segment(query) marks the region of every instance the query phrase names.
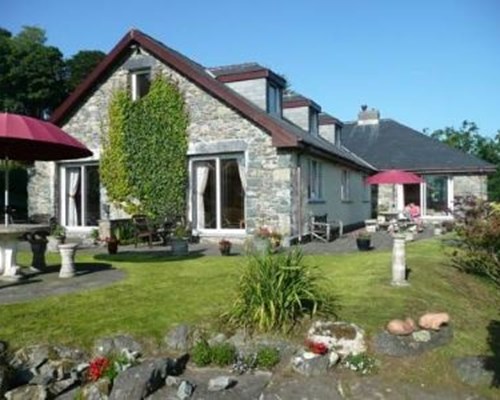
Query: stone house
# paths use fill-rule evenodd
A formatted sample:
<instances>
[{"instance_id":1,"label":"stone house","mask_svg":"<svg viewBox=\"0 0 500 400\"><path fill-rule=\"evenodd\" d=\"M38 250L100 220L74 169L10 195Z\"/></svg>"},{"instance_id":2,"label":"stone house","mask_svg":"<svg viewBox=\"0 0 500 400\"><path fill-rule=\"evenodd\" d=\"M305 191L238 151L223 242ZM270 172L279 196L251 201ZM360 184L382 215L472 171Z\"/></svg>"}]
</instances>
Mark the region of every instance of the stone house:
<instances>
[{"instance_id":1,"label":"stone house","mask_svg":"<svg viewBox=\"0 0 500 400\"><path fill-rule=\"evenodd\" d=\"M439 217L450 212L456 197L471 194L485 198L487 174L495 171L495 166L451 148L393 120L381 119L378 111L364 107L355 122L344 123L322 110L321 106L310 99L286 89L286 80L271 70L255 63L206 68L141 32L134 29L126 34L110 53L54 113L51 120L87 145L94 153L90 159L52 163L37 162L28 182L29 215L41 214L56 216L72 235L88 234L102 219L117 219L127 217L122 211L110 205L99 179L99 163L102 137L107 134L107 110L113 92L126 87L134 100L146 94L151 77L160 74L175 81L183 94L190 120L188 128L189 187L187 195L187 218L203 238L243 238L265 224L289 238L297 238L308 234L310 217L327 214L329 220L342 221L344 226L356 226L376 213L376 209L393 207L400 210L411 201L419 205L426 218ZM424 177L425 182L418 185L383 185L373 188L364 184L364 179L377 171L394 168L415 172Z\"/></svg>"},{"instance_id":2,"label":"stone house","mask_svg":"<svg viewBox=\"0 0 500 400\"><path fill-rule=\"evenodd\" d=\"M54 113L51 120L88 146L94 153L90 159L52 163L37 163L28 183L30 215L41 214L55 215L71 234L84 234L96 227L101 218L123 218L123 213L108 203L105 191L99 181L99 163L102 137L107 134L107 110L113 92L120 88L129 88L133 100L147 94L149 79L159 73L176 82L183 95L190 119L188 129L189 187L187 195L187 218L202 238L243 238L264 224L277 230L288 238L296 238L308 233L310 216L328 214L328 219L341 220L346 226L356 224L370 216L370 190L364 183L365 177L375 172L375 168L343 146L340 141L341 121L321 112L321 106L300 95L285 95L286 80L272 71L257 64L249 64L212 68L206 68L139 31L133 30L126 34L110 53Z\"/></svg>"},{"instance_id":3,"label":"stone house","mask_svg":"<svg viewBox=\"0 0 500 400\"><path fill-rule=\"evenodd\" d=\"M382 119L378 110L368 108L364 105L358 116L358 120L344 124L341 133L342 144L378 170L399 169L416 173L424 179L424 183L418 184L379 185L377 194L373 196L375 208L402 210L408 204L413 202L420 207L422 216L428 219L439 219L450 214L458 197L473 195L487 200L487 175L495 171L496 166L470 155L464 153L400 123L391 119Z\"/></svg>"}]
</instances>

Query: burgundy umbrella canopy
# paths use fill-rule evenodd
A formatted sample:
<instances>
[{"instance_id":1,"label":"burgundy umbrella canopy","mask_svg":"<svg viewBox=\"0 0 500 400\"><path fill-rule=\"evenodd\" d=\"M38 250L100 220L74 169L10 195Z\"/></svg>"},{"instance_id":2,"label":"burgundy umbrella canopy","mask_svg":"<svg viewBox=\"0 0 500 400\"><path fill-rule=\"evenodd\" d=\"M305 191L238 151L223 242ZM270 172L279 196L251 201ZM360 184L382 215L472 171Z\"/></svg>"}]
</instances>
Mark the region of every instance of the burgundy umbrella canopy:
<instances>
[{"instance_id":1,"label":"burgundy umbrella canopy","mask_svg":"<svg viewBox=\"0 0 500 400\"><path fill-rule=\"evenodd\" d=\"M91 156L92 152L81 143L58 127L48 122L26 116L8 113L0 113L0 158L14 160L32 161L36 160L43 161L50 161L66 159L73 159Z\"/></svg>"},{"instance_id":2,"label":"burgundy umbrella canopy","mask_svg":"<svg viewBox=\"0 0 500 400\"><path fill-rule=\"evenodd\" d=\"M366 183L371 185L378 184L415 184L425 182L422 178L417 175L410 172L394 169L383 171L371 176L366 179Z\"/></svg>"},{"instance_id":3,"label":"burgundy umbrella canopy","mask_svg":"<svg viewBox=\"0 0 500 400\"><path fill-rule=\"evenodd\" d=\"M0 113L0 158L5 160L5 211L7 210L8 202L8 167L7 162L10 160L33 161L37 160L42 161L50 161L79 158L91 156L92 152L81 143L58 127L48 122L22 115L7 113ZM8 217L6 212L5 215L5 224L8 225Z\"/></svg>"}]
</instances>

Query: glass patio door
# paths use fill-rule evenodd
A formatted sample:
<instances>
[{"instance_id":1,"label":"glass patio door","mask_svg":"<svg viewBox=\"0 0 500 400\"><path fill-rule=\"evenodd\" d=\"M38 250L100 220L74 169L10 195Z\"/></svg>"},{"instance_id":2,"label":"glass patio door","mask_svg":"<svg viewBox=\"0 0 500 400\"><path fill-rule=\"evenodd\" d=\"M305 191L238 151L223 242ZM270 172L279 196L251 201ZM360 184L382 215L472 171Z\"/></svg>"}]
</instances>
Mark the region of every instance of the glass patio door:
<instances>
[{"instance_id":1,"label":"glass patio door","mask_svg":"<svg viewBox=\"0 0 500 400\"><path fill-rule=\"evenodd\" d=\"M192 197L194 226L199 230L235 230L244 229L245 219L244 200L245 192L244 188L245 172L240 157L220 156L215 158L193 161L192 166L193 176Z\"/></svg>"},{"instance_id":2,"label":"glass patio door","mask_svg":"<svg viewBox=\"0 0 500 400\"><path fill-rule=\"evenodd\" d=\"M61 223L66 226L97 226L100 215L100 185L99 174L97 165L70 165L61 167Z\"/></svg>"}]
</instances>

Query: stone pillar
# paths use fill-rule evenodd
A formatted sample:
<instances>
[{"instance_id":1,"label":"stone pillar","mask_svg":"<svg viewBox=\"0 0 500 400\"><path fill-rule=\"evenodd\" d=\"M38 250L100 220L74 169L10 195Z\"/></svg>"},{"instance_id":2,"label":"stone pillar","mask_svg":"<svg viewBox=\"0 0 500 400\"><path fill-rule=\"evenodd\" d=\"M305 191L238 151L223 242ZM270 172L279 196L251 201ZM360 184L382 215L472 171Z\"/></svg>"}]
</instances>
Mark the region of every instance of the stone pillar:
<instances>
[{"instance_id":1,"label":"stone pillar","mask_svg":"<svg viewBox=\"0 0 500 400\"><path fill-rule=\"evenodd\" d=\"M22 276L19 272L19 268L16 264L17 248L17 241L15 240L10 241L6 240L2 240L0 243L0 279L7 281L16 281L21 280Z\"/></svg>"},{"instance_id":2,"label":"stone pillar","mask_svg":"<svg viewBox=\"0 0 500 400\"><path fill-rule=\"evenodd\" d=\"M406 279L406 272L405 249L405 235L395 234L393 243L392 264L392 280L391 284L394 286L405 286L410 285Z\"/></svg>"},{"instance_id":3,"label":"stone pillar","mask_svg":"<svg viewBox=\"0 0 500 400\"><path fill-rule=\"evenodd\" d=\"M76 243L71 243L69 244L63 244L59 245L59 249L61 257L61 267L59 275L60 278L72 278L75 274L74 258L78 244Z\"/></svg>"}]
</instances>

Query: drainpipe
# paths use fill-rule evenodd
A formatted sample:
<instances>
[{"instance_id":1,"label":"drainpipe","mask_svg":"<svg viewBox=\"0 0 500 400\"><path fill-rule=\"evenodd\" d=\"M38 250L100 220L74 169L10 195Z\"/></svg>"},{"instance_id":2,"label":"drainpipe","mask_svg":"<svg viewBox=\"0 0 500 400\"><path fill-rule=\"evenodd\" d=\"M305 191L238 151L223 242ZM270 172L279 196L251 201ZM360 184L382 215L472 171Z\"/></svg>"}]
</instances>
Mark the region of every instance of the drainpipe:
<instances>
[{"instance_id":1,"label":"drainpipe","mask_svg":"<svg viewBox=\"0 0 500 400\"><path fill-rule=\"evenodd\" d=\"M297 156L297 183L298 209L297 213L298 215L297 227L298 229L298 238L299 242L302 242L303 227L302 226L303 217L302 208L302 180L301 157L301 153L298 153Z\"/></svg>"}]
</instances>

